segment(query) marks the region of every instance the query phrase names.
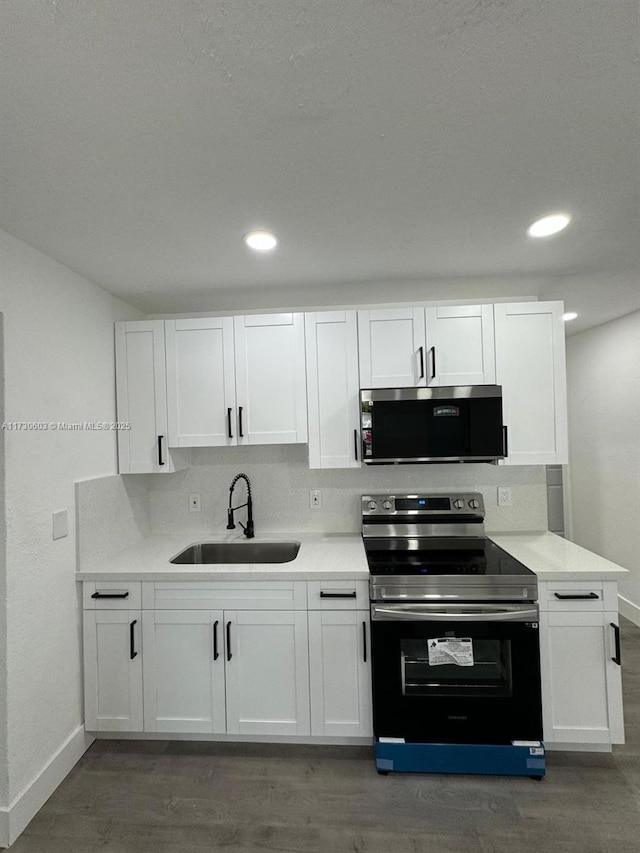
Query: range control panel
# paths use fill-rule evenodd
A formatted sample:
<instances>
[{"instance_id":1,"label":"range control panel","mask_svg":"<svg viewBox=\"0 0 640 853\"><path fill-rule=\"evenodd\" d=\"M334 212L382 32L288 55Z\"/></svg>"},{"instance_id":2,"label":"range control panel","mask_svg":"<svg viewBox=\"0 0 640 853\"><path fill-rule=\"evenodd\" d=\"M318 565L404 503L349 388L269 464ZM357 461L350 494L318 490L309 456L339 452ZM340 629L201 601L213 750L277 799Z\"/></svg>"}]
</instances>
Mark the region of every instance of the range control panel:
<instances>
[{"instance_id":1,"label":"range control panel","mask_svg":"<svg viewBox=\"0 0 640 853\"><path fill-rule=\"evenodd\" d=\"M362 495L362 515L368 517L372 516L407 515L428 517L432 515L449 515L453 518L458 515L472 515L484 517L484 508L483 497L481 493L458 493L454 494L426 494L392 495L387 494L367 495Z\"/></svg>"}]
</instances>

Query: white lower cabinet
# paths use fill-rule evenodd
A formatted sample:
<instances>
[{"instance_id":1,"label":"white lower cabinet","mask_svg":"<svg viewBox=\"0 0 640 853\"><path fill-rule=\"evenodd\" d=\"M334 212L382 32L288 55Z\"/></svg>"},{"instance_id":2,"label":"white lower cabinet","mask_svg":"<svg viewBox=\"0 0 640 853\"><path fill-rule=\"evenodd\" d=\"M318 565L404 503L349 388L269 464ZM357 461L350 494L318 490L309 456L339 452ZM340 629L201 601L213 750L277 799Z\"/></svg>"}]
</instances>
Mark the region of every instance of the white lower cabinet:
<instances>
[{"instance_id":1,"label":"white lower cabinet","mask_svg":"<svg viewBox=\"0 0 640 853\"><path fill-rule=\"evenodd\" d=\"M83 628L84 639L85 725L88 731L142 731L143 722L142 666L141 643L141 612L124 609L118 610L105 608L104 610L85 610Z\"/></svg>"},{"instance_id":2,"label":"white lower cabinet","mask_svg":"<svg viewBox=\"0 0 640 853\"><path fill-rule=\"evenodd\" d=\"M231 734L280 735L308 735L310 731L309 696L309 666L307 632L307 613L298 611L225 611L225 648L227 732Z\"/></svg>"},{"instance_id":3,"label":"white lower cabinet","mask_svg":"<svg viewBox=\"0 0 640 853\"><path fill-rule=\"evenodd\" d=\"M144 731L164 732L303 735L309 733L308 659L306 613L297 611L241 611L166 610L144 612Z\"/></svg>"},{"instance_id":4,"label":"white lower cabinet","mask_svg":"<svg viewBox=\"0 0 640 853\"><path fill-rule=\"evenodd\" d=\"M321 736L372 737L372 716L369 615L368 611L330 610L309 611L309 640L311 719L311 734Z\"/></svg>"},{"instance_id":5,"label":"white lower cabinet","mask_svg":"<svg viewBox=\"0 0 640 853\"><path fill-rule=\"evenodd\" d=\"M123 596L132 590L111 590L112 584L101 584L101 599L92 598L96 584L86 582L84 593L84 649L86 729L92 731L115 731L274 736L310 736L309 643L306 605L305 582L207 583L142 584L143 607L155 607L136 611L125 609ZM245 602L255 609L212 609L217 595L219 602ZM190 609L175 607L182 600Z\"/></svg>"},{"instance_id":6,"label":"white lower cabinet","mask_svg":"<svg viewBox=\"0 0 640 853\"><path fill-rule=\"evenodd\" d=\"M143 612L144 680L144 730L152 732L188 732L221 733L226 731L224 658L223 651L223 612L198 610L156 610Z\"/></svg>"},{"instance_id":7,"label":"white lower cabinet","mask_svg":"<svg viewBox=\"0 0 640 853\"><path fill-rule=\"evenodd\" d=\"M624 742L621 671L616 652L616 636L619 619L617 609L607 609L615 605L617 584L573 585L564 583L540 585L540 629L544 739L549 745L604 746Z\"/></svg>"}]
</instances>

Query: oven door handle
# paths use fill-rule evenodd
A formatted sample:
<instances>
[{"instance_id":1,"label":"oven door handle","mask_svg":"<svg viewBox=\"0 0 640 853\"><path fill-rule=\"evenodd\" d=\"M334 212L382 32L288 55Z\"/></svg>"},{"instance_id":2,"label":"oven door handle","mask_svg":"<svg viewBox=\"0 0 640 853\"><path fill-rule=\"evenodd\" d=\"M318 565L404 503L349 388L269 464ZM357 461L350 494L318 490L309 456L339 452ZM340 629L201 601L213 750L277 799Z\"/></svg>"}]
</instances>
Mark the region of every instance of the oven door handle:
<instances>
[{"instance_id":1,"label":"oven door handle","mask_svg":"<svg viewBox=\"0 0 640 853\"><path fill-rule=\"evenodd\" d=\"M411 621L430 621L451 622L455 621L474 622L519 621L530 621L537 622L539 618L539 612L537 607L522 609L505 609L469 611L452 609L448 610L432 610L412 608L403 608L381 607L374 605L371 613L373 621L392 621L396 620Z\"/></svg>"}]
</instances>

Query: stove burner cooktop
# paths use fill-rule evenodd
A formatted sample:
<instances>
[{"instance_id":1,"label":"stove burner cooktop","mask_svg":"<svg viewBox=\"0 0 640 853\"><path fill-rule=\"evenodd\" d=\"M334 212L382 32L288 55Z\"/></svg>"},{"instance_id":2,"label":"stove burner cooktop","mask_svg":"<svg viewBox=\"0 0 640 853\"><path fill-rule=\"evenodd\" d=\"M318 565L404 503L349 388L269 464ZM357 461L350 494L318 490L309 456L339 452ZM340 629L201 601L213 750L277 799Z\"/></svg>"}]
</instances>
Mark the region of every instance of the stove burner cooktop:
<instances>
[{"instance_id":1,"label":"stove burner cooktop","mask_svg":"<svg viewBox=\"0 0 640 853\"><path fill-rule=\"evenodd\" d=\"M517 575L530 576L535 574L490 540L485 538L462 540L430 538L432 539L369 540L365 545L370 574L378 576L442 576L463 575L488 576Z\"/></svg>"}]
</instances>

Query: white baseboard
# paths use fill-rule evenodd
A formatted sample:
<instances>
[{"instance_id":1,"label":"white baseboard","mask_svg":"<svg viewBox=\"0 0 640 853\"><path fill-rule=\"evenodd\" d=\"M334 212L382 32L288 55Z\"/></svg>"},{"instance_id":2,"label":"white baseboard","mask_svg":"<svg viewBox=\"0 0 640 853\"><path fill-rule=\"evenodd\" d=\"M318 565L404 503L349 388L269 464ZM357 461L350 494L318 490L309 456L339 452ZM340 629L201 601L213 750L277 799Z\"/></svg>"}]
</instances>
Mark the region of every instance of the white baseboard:
<instances>
[{"instance_id":1,"label":"white baseboard","mask_svg":"<svg viewBox=\"0 0 640 853\"><path fill-rule=\"evenodd\" d=\"M79 726L67 739L38 774L11 803L8 808L0 808L0 847L8 847L14 842L82 756L95 739L91 735L85 734L84 726Z\"/></svg>"},{"instance_id":2,"label":"white baseboard","mask_svg":"<svg viewBox=\"0 0 640 853\"><path fill-rule=\"evenodd\" d=\"M640 627L640 607L627 599L621 595L618 595L619 607L619 613L636 625Z\"/></svg>"}]
</instances>

